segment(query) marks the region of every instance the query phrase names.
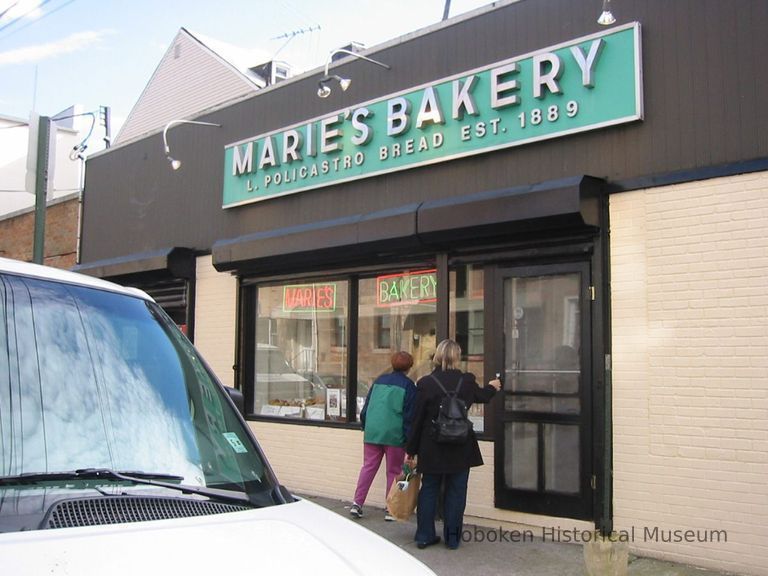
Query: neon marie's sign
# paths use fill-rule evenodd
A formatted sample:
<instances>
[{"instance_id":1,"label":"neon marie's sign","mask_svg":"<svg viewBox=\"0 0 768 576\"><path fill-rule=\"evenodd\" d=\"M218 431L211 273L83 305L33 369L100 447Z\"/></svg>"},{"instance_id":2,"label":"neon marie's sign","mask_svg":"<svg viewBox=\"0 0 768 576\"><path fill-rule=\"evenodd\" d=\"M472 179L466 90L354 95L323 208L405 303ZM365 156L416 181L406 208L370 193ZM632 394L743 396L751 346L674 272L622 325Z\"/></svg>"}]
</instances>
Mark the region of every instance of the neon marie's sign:
<instances>
[{"instance_id":1,"label":"neon marie's sign","mask_svg":"<svg viewBox=\"0 0 768 576\"><path fill-rule=\"evenodd\" d=\"M335 311L336 307L336 283L314 283L312 284L290 285L284 286L283 295L283 312L328 312Z\"/></svg>"},{"instance_id":2,"label":"neon marie's sign","mask_svg":"<svg viewBox=\"0 0 768 576\"><path fill-rule=\"evenodd\" d=\"M437 284L436 269L431 269L380 276L376 278L377 294L377 306L384 307L435 302L437 298L436 289Z\"/></svg>"},{"instance_id":3,"label":"neon marie's sign","mask_svg":"<svg viewBox=\"0 0 768 576\"><path fill-rule=\"evenodd\" d=\"M633 23L447 78L230 145L225 148L223 203L225 208L310 189L515 146L642 119L642 95L640 53L640 24Z\"/></svg>"}]
</instances>

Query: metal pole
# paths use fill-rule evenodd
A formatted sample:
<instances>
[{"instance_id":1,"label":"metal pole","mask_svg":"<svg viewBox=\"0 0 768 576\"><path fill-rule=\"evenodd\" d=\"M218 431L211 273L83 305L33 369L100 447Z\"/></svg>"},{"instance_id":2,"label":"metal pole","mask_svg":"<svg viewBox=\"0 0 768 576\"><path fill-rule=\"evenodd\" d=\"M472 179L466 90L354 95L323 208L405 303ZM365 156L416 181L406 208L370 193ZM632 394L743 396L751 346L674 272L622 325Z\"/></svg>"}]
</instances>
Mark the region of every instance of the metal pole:
<instances>
[{"instance_id":1,"label":"metal pole","mask_svg":"<svg viewBox=\"0 0 768 576\"><path fill-rule=\"evenodd\" d=\"M451 0L445 0L444 11L442 20L444 20L448 19L450 10Z\"/></svg>"},{"instance_id":2,"label":"metal pole","mask_svg":"<svg viewBox=\"0 0 768 576\"><path fill-rule=\"evenodd\" d=\"M105 148L110 148L112 143L111 130L111 108L108 106L100 106L100 112L102 117L102 121L105 131L105 135L104 139L105 144Z\"/></svg>"},{"instance_id":3,"label":"metal pole","mask_svg":"<svg viewBox=\"0 0 768 576\"><path fill-rule=\"evenodd\" d=\"M38 132L35 195L36 195L34 229L33 262L40 264L44 264L44 246L48 180L50 136L51 128L51 118L46 116L40 116Z\"/></svg>"}]
</instances>

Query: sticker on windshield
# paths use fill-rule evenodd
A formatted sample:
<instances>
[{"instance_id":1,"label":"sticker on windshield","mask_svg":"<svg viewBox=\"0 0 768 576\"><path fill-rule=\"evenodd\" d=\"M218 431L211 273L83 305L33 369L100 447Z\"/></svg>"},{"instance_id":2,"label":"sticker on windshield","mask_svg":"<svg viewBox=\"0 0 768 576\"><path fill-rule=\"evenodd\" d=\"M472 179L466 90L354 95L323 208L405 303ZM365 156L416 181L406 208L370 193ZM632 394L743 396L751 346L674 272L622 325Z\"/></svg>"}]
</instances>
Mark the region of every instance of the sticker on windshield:
<instances>
[{"instance_id":1,"label":"sticker on windshield","mask_svg":"<svg viewBox=\"0 0 768 576\"><path fill-rule=\"evenodd\" d=\"M236 433L231 432L222 433L223 435L232 447L236 453L246 453L247 449L239 438Z\"/></svg>"}]
</instances>

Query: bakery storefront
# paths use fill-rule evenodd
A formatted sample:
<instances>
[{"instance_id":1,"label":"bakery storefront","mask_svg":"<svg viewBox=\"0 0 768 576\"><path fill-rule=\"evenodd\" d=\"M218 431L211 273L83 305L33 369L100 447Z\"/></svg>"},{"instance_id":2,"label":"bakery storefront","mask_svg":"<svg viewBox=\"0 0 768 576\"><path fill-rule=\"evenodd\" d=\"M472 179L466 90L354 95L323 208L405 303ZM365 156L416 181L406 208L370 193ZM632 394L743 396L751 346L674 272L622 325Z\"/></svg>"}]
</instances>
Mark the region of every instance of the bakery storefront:
<instances>
[{"instance_id":1,"label":"bakery storefront","mask_svg":"<svg viewBox=\"0 0 768 576\"><path fill-rule=\"evenodd\" d=\"M728 542L707 543L632 537L637 552L758 575L763 557L738 553L765 529L757 516L731 526L733 507L703 498L716 491L739 510L766 489L754 479L765 456L765 381L747 369L760 355L745 348L744 389L760 390L726 406L752 411L735 448L727 447L717 411L723 404L701 392L721 374L698 342L718 307L696 313L703 297L696 287L710 262L734 262L726 223L743 214L736 234L765 228L766 142L744 131L737 147L727 135L746 126L742 114L766 119L751 91L725 127L713 114L719 87L688 109L683 99L692 86L702 88L698 74L719 75L697 48L725 42L726 32L710 28L684 41L662 2L624 1L621 21L607 28L596 25L592 1L527 0L499 3L364 52L386 68L352 56L331 65L330 94L318 98L319 71L293 78L194 118L217 126L177 125L174 152L185 164L173 172L163 156L158 132L90 158L84 200L81 269L108 278L114 269L141 276L146 254L193 254L185 312L191 316L195 342L223 382L243 391L246 417L284 483L296 492L350 500L362 455L359 413L374 378L388 370L391 351L406 350L414 356L413 380L427 374L436 344L448 336L461 344L463 367L484 382L500 374L504 393L471 412L486 464L471 474L467 513L473 523L624 532L640 527L649 535L690 528L730 530ZM764 326L755 266L768 266L764 245L729 273L752 291L735 298L750 312L723 320L735 340ZM709 271L722 306L732 292L716 264ZM753 33L752 57L766 48L753 22L737 21ZM384 505L383 479L376 481L368 503ZM735 460L746 466L729 477L717 475ZM707 1L707 22L726 9ZM709 425L696 420L697 405L710 415ZM745 0L757 22L767 15ZM691 78L673 71L684 65L696 71ZM338 79L353 79L344 91Z\"/></svg>"},{"instance_id":2,"label":"bakery storefront","mask_svg":"<svg viewBox=\"0 0 768 576\"><path fill-rule=\"evenodd\" d=\"M471 417L482 438L493 440L496 421L503 431L496 440L496 456L500 461L495 482L497 504L514 508L516 500L530 511L579 518L593 518L592 476L593 416L592 353L603 349L593 322L602 322L593 296L601 262L599 223L588 218L599 215L599 180L580 178L553 183L538 191L513 189L490 195L462 197L447 203L427 204L324 223L307 231L283 230L225 241L214 246L214 266L239 270L242 333L239 378L249 414L258 419L346 427L357 422L368 389L378 375L387 371L392 350L406 350L414 356L413 379L429 373L435 345L446 336L456 339L464 352L464 367L484 381L502 373L507 392L503 401L473 407ZM532 195L551 196L537 211L537 223L514 244L508 231L529 222ZM320 246L329 234L335 238L324 267L320 248L291 254L284 251L286 245ZM275 258L294 261L300 272L273 276ZM332 260L353 246L358 253L345 267ZM533 236L548 244L544 254L529 246ZM429 241L416 227L430 224ZM375 236L368 247L360 242L366 235ZM232 259L245 251L248 261ZM408 235L391 237L393 231Z\"/></svg>"}]
</instances>

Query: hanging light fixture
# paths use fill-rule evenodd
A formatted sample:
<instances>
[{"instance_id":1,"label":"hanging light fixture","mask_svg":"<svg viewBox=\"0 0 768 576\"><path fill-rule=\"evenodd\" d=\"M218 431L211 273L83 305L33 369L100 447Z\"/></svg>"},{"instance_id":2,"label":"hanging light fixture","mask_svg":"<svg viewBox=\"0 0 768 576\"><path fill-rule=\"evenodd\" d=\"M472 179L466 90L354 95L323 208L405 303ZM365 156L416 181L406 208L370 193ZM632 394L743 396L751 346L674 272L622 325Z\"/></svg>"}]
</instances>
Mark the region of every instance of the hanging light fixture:
<instances>
[{"instance_id":1,"label":"hanging light fixture","mask_svg":"<svg viewBox=\"0 0 768 576\"><path fill-rule=\"evenodd\" d=\"M352 83L351 79L342 77L337 75L329 75L329 66L334 55L341 53L347 54L360 59L367 61L384 68L391 69L389 65L383 63L358 53L343 49L337 49L330 52L326 62L324 75L319 81L317 95L321 98L326 98L331 94L331 89L328 84L333 80L337 80L343 92L346 91Z\"/></svg>"},{"instance_id":2,"label":"hanging light fixture","mask_svg":"<svg viewBox=\"0 0 768 576\"><path fill-rule=\"evenodd\" d=\"M188 120L172 120L167 123L163 131L163 140L166 157L170 163L173 170L178 170L181 166L181 161L172 157L170 154L170 150L167 138L167 131L173 126L179 124L191 124L208 126L219 127L222 125L208 122Z\"/></svg>"},{"instance_id":3,"label":"hanging light fixture","mask_svg":"<svg viewBox=\"0 0 768 576\"><path fill-rule=\"evenodd\" d=\"M604 26L608 26L614 24L616 20L612 13L610 9L610 4L611 0L603 0L603 7L602 12L598 18L597 23Z\"/></svg>"},{"instance_id":4,"label":"hanging light fixture","mask_svg":"<svg viewBox=\"0 0 768 576\"><path fill-rule=\"evenodd\" d=\"M319 87L317 93L319 97L324 98L328 97L331 93L331 89L327 84L332 80L338 81L342 91L346 91L351 84L351 80L337 75L325 75L318 83Z\"/></svg>"}]
</instances>

